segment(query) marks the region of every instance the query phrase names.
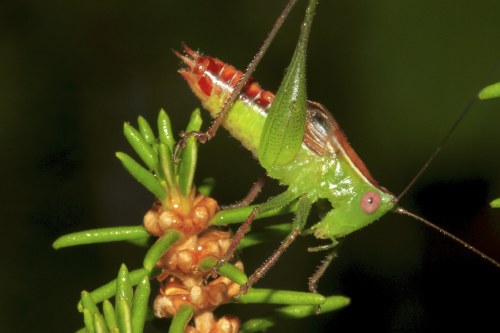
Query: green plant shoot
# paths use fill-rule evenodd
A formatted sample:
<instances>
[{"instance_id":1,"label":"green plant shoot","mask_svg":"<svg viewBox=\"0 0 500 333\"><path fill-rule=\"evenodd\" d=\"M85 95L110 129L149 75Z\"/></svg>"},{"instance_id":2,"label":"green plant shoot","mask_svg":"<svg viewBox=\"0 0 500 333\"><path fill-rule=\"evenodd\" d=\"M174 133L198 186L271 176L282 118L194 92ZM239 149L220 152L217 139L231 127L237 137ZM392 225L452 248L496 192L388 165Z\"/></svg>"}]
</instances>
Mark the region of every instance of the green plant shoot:
<instances>
[{"instance_id":1,"label":"green plant shoot","mask_svg":"<svg viewBox=\"0 0 500 333\"><path fill-rule=\"evenodd\" d=\"M125 226L86 230L62 236L54 242L53 247L57 249L73 246L107 242L126 241L148 248L143 260L143 267L129 272L124 264L120 269L117 278L90 292L84 290L77 309L82 312L85 326L78 333L107 332L123 332L140 333L144 331L145 322L152 319L152 312L148 310L150 287L149 280L156 278L163 272L157 265L163 255L177 245L183 246L182 239L186 237L183 232L172 227L165 230L159 235L150 233L153 229L140 226ZM168 115L162 110L158 117L158 138L153 132L148 122L142 117L138 118L139 130L126 123L124 127L124 133L129 142L145 165L147 169L125 153L117 153L118 158L133 177L167 206L176 203L190 204L196 197L192 195L195 191L193 180L197 159L197 144L193 137L181 152L181 164L174 164L172 152L175 144ZM258 289L254 288L243 297L232 301L242 304L261 303L287 305L269 316L261 318L252 318L249 325L253 332L262 331L274 325L282 318L300 318L314 314L314 310L321 306L321 313L337 310L349 304L349 298L342 296L333 296L325 297L320 294L270 289ZM196 321L197 311L190 304L180 308L173 318L169 332L174 333L182 333L190 320ZM240 245L240 249L270 240L275 236L281 236L290 229L287 224L280 226L270 226L263 235L258 233L250 235ZM239 284L245 284L248 280L246 274L239 268L226 262L218 271L221 275ZM211 221L229 221L233 223L240 222L248 215L234 214L230 209ZM200 261L195 271L207 271L217 264L218 259L210 255ZM201 124L199 110L194 111L186 130L190 131L198 129ZM214 184L214 179L208 179L197 189L208 197ZM267 212L263 217L281 214L295 210L295 205ZM201 223L199 234L209 229L210 225ZM155 236L159 237L153 244L150 240ZM115 296L114 306L109 300ZM191 276L186 274L188 281L192 281ZM102 312L97 306L102 302ZM174 288L184 285L178 283ZM191 290L185 285L185 290Z\"/></svg>"},{"instance_id":2,"label":"green plant shoot","mask_svg":"<svg viewBox=\"0 0 500 333\"><path fill-rule=\"evenodd\" d=\"M251 208L252 212L233 238L233 244L219 265L231 258L238 243L243 237L253 219L264 213L297 202L297 208L291 230L277 250L249 279L248 283L242 288L243 292L265 274L296 237L303 232L312 204L321 199L327 199L331 204L332 208L325 217L304 232L313 234L316 238L330 240L328 244L309 249L313 251L332 249L340 238L364 227L391 211L411 216L435 228L431 223L397 206L399 198L377 183L347 140L339 125L327 109L319 103L306 100L305 66L307 43L317 0L309 0L298 43L289 67L276 95L261 88L258 83L248 80L221 124L254 155L270 176L289 188L285 192ZM238 90L243 73L215 58L201 55L185 46L185 55L177 54L187 66L179 71L204 106L214 117L218 117L219 112ZM487 260L500 267L499 263L444 230L440 231ZM326 262L311 279L310 290L315 292L318 279L331 261L333 254L328 254ZM493 85L476 98L485 99L498 96L498 85Z\"/></svg>"}]
</instances>

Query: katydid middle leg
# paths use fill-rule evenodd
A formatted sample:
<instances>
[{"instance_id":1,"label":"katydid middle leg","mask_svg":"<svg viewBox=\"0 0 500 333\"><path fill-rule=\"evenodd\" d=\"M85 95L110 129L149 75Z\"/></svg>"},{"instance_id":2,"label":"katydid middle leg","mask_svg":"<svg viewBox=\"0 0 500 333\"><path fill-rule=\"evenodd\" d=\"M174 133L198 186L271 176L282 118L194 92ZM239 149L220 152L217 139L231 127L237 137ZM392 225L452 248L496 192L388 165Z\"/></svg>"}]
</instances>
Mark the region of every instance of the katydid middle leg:
<instances>
[{"instance_id":1,"label":"katydid middle leg","mask_svg":"<svg viewBox=\"0 0 500 333\"><path fill-rule=\"evenodd\" d=\"M256 206L255 207L245 221L239 228L233 237L230 245L226 253L218 262L212 269L215 273L224 263L228 261L232 258L237 247L241 240L247 232L251 224L257 215L264 213L268 211L289 205L293 201L298 197L298 194L290 190L288 190L278 195L273 197L272 197L267 201L263 203Z\"/></svg>"},{"instance_id":2,"label":"katydid middle leg","mask_svg":"<svg viewBox=\"0 0 500 333\"><path fill-rule=\"evenodd\" d=\"M259 178L252 186L247 195L241 200L235 203L228 205L220 206L223 210L227 209L231 209L245 207L250 205L256 198L261 191L263 187L265 182L265 178Z\"/></svg>"},{"instance_id":3,"label":"katydid middle leg","mask_svg":"<svg viewBox=\"0 0 500 333\"><path fill-rule=\"evenodd\" d=\"M276 251L253 273L246 284L241 286L240 294L245 294L251 286L263 277L290 245L301 233L307 221L311 209L312 203L307 195L303 195L299 200L298 207L295 218L292 225L292 229L285 239L282 242Z\"/></svg>"}]
</instances>

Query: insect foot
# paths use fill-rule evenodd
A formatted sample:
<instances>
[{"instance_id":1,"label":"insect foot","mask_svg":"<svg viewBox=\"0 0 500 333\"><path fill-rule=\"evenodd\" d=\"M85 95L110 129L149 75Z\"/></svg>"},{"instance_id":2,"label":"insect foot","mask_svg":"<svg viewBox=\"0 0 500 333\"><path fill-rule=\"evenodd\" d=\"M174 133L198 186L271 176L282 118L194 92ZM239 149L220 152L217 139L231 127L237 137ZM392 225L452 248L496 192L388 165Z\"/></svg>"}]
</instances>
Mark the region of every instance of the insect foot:
<instances>
[{"instance_id":1,"label":"insect foot","mask_svg":"<svg viewBox=\"0 0 500 333\"><path fill-rule=\"evenodd\" d=\"M180 163L180 159L179 157L181 150L185 149L187 142L190 137L194 137L196 141L203 144L207 142L208 140L206 133L197 131L190 131L184 132L184 131L180 133L180 138L174 150L173 159L174 164L178 164Z\"/></svg>"},{"instance_id":2,"label":"insect foot","mask_svg":"<svg viewBox=\"0 0 500 333\"><path fill-rule=\"evenodd\" d=\"M240 290L238 294L234 297L238 298L243 295L247 294L248 291L250 287L251 286L247 283L244 284L240 286Z\"/></svg>"}]
</instances>

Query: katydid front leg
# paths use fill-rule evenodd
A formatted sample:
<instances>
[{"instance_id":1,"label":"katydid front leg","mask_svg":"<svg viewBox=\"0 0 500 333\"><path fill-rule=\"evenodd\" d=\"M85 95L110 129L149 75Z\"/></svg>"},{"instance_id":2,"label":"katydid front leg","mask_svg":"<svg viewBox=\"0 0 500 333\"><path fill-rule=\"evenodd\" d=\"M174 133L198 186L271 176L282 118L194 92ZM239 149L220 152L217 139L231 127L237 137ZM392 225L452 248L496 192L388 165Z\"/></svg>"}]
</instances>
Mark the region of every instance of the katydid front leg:
<instances>
[{"instance_id":1,"label":"katydid front leg","mask_svg":"<svg viewBox=\"0 0 500 333\"><path fill-rule=\"evenodd\" d=\"M321 263L317 268L317 269L313 275L309 278L308 287L310 292L317 293L317 286L320 279L324 274L326 270L337 256L338 255L334 252L330 252L332 253L328 253Z\"/></svg>"},{"instance_id":2,"label":"katydid front leg","mask_svg":"<svg viewBox=\"0 0 500 333\"><path fill-rule=\"evenodd\" d=\"M313 293L317 293L317 289L318 283L321 278L324 274L332 262L337 256L338 255L334 252L330 252L332 253L328 253L321 263L317 268L317 269L313 275L309 278L308 285L309 291ZM317 315L321 313L321 305L317 305L316 308L316 313Z\"/></svg>"}]
</instances>

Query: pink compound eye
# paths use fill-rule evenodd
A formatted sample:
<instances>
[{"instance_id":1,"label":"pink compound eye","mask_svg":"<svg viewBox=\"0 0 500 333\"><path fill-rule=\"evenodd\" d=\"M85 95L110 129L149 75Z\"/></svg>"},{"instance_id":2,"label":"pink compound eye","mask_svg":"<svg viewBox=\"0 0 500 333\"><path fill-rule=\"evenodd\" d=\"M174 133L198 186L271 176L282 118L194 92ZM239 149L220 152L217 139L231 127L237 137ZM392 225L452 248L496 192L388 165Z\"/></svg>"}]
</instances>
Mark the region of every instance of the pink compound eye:
<instances>
[{"instance_id":1,"label":"pink compound eye","mask_svg":"<svg viewBox=\"0 0 500 333\"><path fill-rule=\"evenodd\" d=\"M362 197L360 202L361 208L366 214L370 214L376 211L380 205L381 201L380 195L376 192L372 191L367 191L369 192L364 193Z\"/></svg>"}]
</instances>

